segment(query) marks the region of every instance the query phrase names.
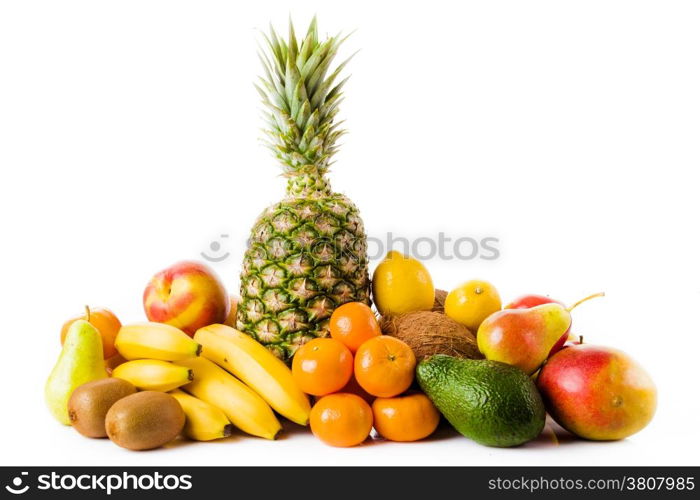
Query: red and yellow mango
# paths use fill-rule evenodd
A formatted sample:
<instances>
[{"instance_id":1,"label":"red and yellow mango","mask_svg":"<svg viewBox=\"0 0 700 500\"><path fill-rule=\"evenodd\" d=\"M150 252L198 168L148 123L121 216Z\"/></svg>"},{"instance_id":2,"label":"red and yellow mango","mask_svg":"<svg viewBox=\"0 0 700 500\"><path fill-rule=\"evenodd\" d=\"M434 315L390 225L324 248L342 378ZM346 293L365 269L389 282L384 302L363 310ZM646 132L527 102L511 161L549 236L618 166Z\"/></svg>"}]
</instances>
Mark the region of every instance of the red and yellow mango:
<instances>
[{"instance_id":1,"label":"red and yellow mango","mask_svg":"<svg viewBox=\"0 0 700 500\"><path fill-rule=\"evenodd\" d=\"M540 372L537 384L549 413L562 427L581 437L592 440L620 440L642 430L653 418L657 402L657 392L653 381L640 365L623 352L610 348L583 344L564 348L549 359Z\"/></svg>"}]
</instances>

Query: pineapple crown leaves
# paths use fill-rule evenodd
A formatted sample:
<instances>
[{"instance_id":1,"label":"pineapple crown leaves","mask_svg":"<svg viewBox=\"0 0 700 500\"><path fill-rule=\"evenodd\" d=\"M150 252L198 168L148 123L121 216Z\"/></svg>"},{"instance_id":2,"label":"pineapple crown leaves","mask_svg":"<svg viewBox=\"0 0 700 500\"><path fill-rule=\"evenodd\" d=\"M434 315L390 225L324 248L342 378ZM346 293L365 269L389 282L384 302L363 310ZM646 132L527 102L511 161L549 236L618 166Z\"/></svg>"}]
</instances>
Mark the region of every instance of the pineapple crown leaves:
<instances>
[{"instance_id":1,"label":"pineapple crown leaves","mask_svg":"<svg viewBox=\"0 0 700 500\"><path fill-rule=\"evenodd\" d=\"M341 128L342 122L334 121L343 100L342 90L349 76L336 83L340 74L354 54L340 64L329 74L330 68L340 46L351 35L327 37L324 41L319 40L316 17L313 17L304 39L297 40L293 24L290 19L288 41L283 40L270 25L270 35L263 34L266 44L266 50L260 49L259 54L265 73L255 85L262 98L267 126L263 131L265 135L263 141L283 165L286 177L302 174L323 175L332 164L331 159L338 149L337 141L346 132Z\"/></svg>"}]
</instances>

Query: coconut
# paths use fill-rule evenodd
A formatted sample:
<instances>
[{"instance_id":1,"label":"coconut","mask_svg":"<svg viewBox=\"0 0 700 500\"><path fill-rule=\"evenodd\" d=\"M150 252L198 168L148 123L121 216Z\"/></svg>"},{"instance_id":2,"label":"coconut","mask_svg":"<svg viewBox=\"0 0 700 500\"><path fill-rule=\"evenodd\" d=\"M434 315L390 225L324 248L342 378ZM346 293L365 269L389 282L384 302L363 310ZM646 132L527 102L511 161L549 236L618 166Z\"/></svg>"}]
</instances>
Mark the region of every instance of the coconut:
<instances>
[{"instance_id":1,"label":"coconut","mask_svg":"<svg viewBox=\"0 0 700 500\"><path fill-rule=\"evenodd\" d=\"M444 309L446 298L449 292L439 289L435 289L435 295L434 304L432 310L436 312L444 313Z\"/></svg>"},{"instance_id":2,"label":"coconut","mask_svg":"<svg viewBox=\"0 0 700 500\"><path fill-rule=\"evenodd\" d=\"M483 355L479 352L474 335L465 327L440 312L430 311L420 311L397 316L385 316L380 319L380 325L384 334L391 335L407 343L412 349L418 361L433 354L445 354L461 358L478 359L483 359Z\"/></svg>"}]
</instances>

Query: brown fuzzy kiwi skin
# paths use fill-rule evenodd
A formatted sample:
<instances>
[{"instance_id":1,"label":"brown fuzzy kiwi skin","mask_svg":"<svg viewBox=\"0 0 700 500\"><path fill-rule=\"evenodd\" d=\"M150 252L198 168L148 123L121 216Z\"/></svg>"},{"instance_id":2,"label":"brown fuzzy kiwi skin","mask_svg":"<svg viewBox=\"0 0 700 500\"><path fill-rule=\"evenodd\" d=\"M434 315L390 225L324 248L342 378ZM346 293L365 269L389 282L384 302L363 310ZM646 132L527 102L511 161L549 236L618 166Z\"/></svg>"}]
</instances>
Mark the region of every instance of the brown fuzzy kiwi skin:
<instances>
[{"instance_id":1,"label":"brown fuzzy kiwi skin","mask_svg":"<svg viewBox=\"0 0 700 500\"><path fill-rule=\"evenodd\" d=\"M143 391L121 399L110 408L106 420L106 427L109 438L116 444L127 449L137 451L153 449L164 445L176 438L181 432L185 424L185 414L177 400L169 394L155 391Z\"/></svg>"},{"instance_id":2,"label":"brown fuzzy kiwi skin","mask_svg":"<svg viewBox=\"0 0 700 500\"><path fill-rule=\"evenodd\" d=\"M434 303L432 311L437 312L444 313L444 309L445 303L448 293L447 291L439 289L435 289L435 296Z\"/></svg>"},{"instance_id":3,"label":"brown fuzzy kiwi skin","mask_svg":"<svg viewBox=\"0 0 700 500\"><path fill-rule=\"evenodd\" d=\"M476 359L483 359L483 355L479 352L474 335L465 327L440 312L430 311L419 311L397 316L389 317L385 316L380 319L380 326L384 334L396 337L408 344L412 349L418 361L435 354L445 354L461 358Z\"/></svg>"},{"instance_id":4,"label":"brown fuzzy kiwi skin","mask_svg":"<svg viewBox=\"0 0 700 500\"><path fill-rule=\"evenodd\" d=\"M105 424L106 415L113 404L123 398L136 393L136 389L130 382L116 378L105 378L83 384L74 390L68 402L68 411L71 424L81 435L91 438L107 438Z\"/></svg>"}]
</instances>

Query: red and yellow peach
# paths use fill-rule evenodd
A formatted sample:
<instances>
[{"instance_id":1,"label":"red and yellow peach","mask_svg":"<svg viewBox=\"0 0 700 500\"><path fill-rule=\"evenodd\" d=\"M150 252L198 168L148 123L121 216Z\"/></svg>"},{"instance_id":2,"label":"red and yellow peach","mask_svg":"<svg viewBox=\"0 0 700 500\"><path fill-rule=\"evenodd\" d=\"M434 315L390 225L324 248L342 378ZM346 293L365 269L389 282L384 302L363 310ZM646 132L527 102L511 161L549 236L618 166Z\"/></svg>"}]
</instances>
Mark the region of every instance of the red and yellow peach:
<instances>
[{"instance_id":1,"label":"red and yellow peach","mask_svg":"<svg viewBox=\"0 0 700 500\"><path fill-rule=\"evenodd\" d=\"M149 321L164 323L177 327L191 336L201 327L224 322L227 318L230 307L230 302L226 291L220 280L213 270L201 263L193 261L182 261L156 274L151 280L144 291L143 300L144 308Z\"/></svg>"}]
</instances>

